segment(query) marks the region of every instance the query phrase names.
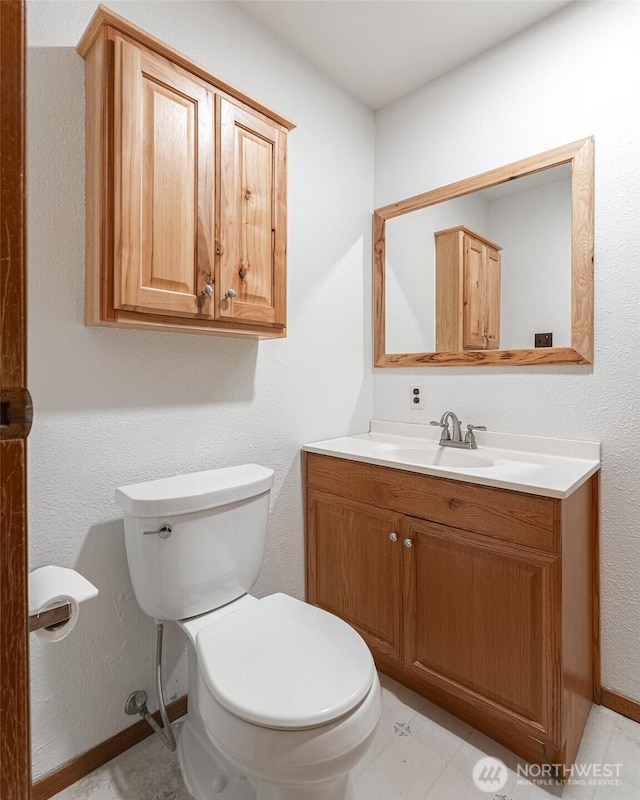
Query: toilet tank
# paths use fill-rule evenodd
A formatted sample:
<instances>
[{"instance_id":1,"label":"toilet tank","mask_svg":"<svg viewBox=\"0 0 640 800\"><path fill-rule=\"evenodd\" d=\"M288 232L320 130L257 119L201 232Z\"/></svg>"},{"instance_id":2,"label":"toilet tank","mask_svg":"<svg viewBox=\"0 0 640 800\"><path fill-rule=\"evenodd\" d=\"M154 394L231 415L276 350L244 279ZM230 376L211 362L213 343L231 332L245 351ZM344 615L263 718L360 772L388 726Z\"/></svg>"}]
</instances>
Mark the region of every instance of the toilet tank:
<instances>
[{"instance_id":1,"label":"toilet tank","mask_svg":"<svg viewBox=\"0 0 640 800\"><path fill-rule=\"evenodd\" d=\"M116 503L123 509L126 551L131 578L137 601L144 612L155 619L170 620L183 619L213 610L248 592L259 576L265 547L270 492L273 482L273 470L254 464L199 472L119 487L115 494Z\"/></svg>"}]
</instances>

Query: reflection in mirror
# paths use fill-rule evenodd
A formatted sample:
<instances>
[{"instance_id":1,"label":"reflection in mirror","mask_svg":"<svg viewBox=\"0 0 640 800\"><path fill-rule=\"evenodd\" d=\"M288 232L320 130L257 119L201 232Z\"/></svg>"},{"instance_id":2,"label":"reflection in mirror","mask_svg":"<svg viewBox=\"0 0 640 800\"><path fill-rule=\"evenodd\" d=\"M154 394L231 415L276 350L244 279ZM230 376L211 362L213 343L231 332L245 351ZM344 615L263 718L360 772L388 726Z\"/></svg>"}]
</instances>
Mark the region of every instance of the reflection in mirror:
<instances>
[{"instance_id":1,"label":"reflection in mirror","mask_svg":"<svg viewBox=\"0 0 640 800\"><path fill-rule=\"evenodd\" d=\"M489 339L485 344L450 346L451 337L441 330L443 313L436 313L437 286L441 287L452 267L440 257L440 274L436 280L436 233L464 226L468 232L497 245L500 250L499 306L494 315L498 320L497 347L510 349L535 347L534 333L551 333L554 346L567 347L571 346L571 165L561 165L389 219L385 228L385 350L390 353L427 352L460 349L494 349Z\"/></svg>"},{"instance_id":2,"label":"reflection in mirror","mask_svg":"<svg viewBox=\"0 0 640 800\"><path fill-rule=\"evenodd\" d=\"M375 366L453 366L491 364L590 364L593 357L593 141L591 137L377 209L374 213L374 343Z\"/></svg>"}]
</instances>

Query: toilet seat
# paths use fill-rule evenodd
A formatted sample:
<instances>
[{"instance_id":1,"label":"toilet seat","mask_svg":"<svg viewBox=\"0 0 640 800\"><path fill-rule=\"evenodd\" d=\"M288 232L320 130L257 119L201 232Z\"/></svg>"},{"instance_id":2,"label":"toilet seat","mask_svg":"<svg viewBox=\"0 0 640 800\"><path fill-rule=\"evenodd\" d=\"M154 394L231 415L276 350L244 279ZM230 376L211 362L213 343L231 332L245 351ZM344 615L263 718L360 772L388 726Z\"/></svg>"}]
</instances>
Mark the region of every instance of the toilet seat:
<instances>
[{"instance_id":1,"label":"toilet seat","mask_svg":"<svg viewBox=\"0 0 640 800\"><path fill-rule=\"evenodd\" d=\"M263 727L296 730L316 727L336 720L356 707L368 693L374 680L375 666L369 649L356 631L334 615L286 595L277 593L247 605L199 631L195 639L199 670L206 686L215 700L225 709L238 718Z\"/></svg>"}]
</instances>

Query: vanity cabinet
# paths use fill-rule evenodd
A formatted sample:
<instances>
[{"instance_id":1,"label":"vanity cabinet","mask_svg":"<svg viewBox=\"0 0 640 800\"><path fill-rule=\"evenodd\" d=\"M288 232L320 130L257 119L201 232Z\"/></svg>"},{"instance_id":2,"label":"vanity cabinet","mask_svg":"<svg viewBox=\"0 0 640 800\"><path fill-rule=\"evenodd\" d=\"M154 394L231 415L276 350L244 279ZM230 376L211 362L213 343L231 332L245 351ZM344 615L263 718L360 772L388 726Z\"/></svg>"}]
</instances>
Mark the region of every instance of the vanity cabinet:
<instances>
[{"instance_id":1,"label":"vanity cabinet","mask_svg":"<svg viewBox=\"0 0 640 800\"><path fill-rule=\"evenodd\" d=\"M594 548L597 475L590 479L563 501L316 454L306 453L307 548L307 600L341 616L359 631L373 652L379 669L477 727L532 763L568 765L574 760L594 695Z\"/></svg>"},{"instance_id":2,"label":"vanity cabinet","mask_svg":"<svg viewBox=\"0 0 640 800\"><path fill-rule=\"evenodd\" d=\"M86 62L87 174L86 324L261 337L285 336L286 319L286 135L292 124L234 89L101 5L77 48Z\"/></svg>"},{"instance_id":3,"label":"vanity cabinet","mask_svg":"<svg viewBox=\"0 0 640 800\"><path fill-rule=\"evenodd\" d=\"M436 267L436 351L491 350L500 348L500 297L501 265L500 246L464 227L460 226L435 233Z\"/></svg>"}]
</instances>

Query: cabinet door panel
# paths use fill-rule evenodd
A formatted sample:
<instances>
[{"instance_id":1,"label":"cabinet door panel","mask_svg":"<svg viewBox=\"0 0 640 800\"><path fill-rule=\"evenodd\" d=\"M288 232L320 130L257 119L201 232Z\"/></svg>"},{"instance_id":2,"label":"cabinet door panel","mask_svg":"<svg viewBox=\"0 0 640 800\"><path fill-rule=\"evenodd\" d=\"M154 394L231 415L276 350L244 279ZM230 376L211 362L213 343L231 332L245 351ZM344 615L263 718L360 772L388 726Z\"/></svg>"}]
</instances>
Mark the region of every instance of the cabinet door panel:
<instances>
[{"instance_id":1,"label":"cabinet door panel","mask_svg":"<svg viewBox=\"0 0 640 800\"><path fill-rule=\"evenodd\" d=\"M185 73L162 58L118 38L114 41L116 66L114 114L115 132L114 224L115 252L114 308L186 316L211 315L213 303L203 292L204 284L213 282L212 244L213 220L213 94Z\"/></svg>"},{"instance_id":2,"label":"cabinet door panel","mask_svg":"<svg viewBox=\"0 0 640 800\"><path fill-rule=\"evenodd\" d=\"M464 349L498 349L500 340L500 295L501 257L499 251L471 236L464 234L464 289L463 312L463 341Z\"/></svg>"},{"instance_id":3,"label":"cabinet door panel","mask_svg":"<svg viewBox=\"0 0 640 800\"><path fill-rule=\"evenodd\" d=\"M401 516L367 505L313 491L309 493L308 512L308 583L308 600L336 614L355 627L374 651L400 659L401 623L401 597L400 586L402 557ZM390 540L390 533L396 533L397 541Z\"/></svg>"},{"instance_id":4,"label":"cabinet door panel","mask_svg":"<svg viewBox=\"0 0 640 800\"><path fill-rule=\"evenodd\" d=\"M485 314L486 302L484 292L484 277L486 246L479 241L465 234L464 239L464 273L463 282L464 288L463 311L463 344L465 349L482 349L486 348L485 329Z\"/></svg>"},{"instance_id":5,"label":"cabinet door panel","mask_svg":"<svg viewBox=\"0 0 640 800\"><path fill-rule=\"evenodd\" d=\"M248 322L265 323L283 326L285 319L285 250L284 137L278 125L218 96L218 114L220 158L219 179L219 218L217 234L218 272L216 299L219 319L240 319ZM229 289L237 294L231 301L225 296Z\"/></svg>"},{"instance_id":6,"label":"cabinet door panel","mask_svg":"<svg viewBox=\"0 0 640 800\"><path fill-rule=\"evenodd\" d=\"M493 248L486 248L486 268L484 272L485 280L485 292L487 300L485 325L486 343L486 349L500 349L500 314L501 292L501 254Z\"/></svg>"},{"instance_id":7,"label":"cabinet door panel","mask_svg":"<svg viewBox=\"0 0 640 800\"><path fill-rule=\"evenodd\" d=\"M559 664L559 645L554 620L559 611L560 558L432 523L414 520L408 525L412 541L407 591L408 609L406 615L407 668L438 688L474 704L483 703L494 716L516 719L538 731L549 733L556 729L557 719L551 717L555 698L554 665Z\"/></svg>"},{"instance_id":8,"label":"cabinet door panel","mask_svg":"<svg viewBox=\"0 0 640 800\"><path fill-rule=\"evenodd\" d=\"M195 144L196 138L195 103L151 79L143 75L144 108L143 137L143 177L142 227L143 253L142 286L163 289L195 295L196 289L196 278L194 266L196 163Z\"/></svg>"}]
</instances>

